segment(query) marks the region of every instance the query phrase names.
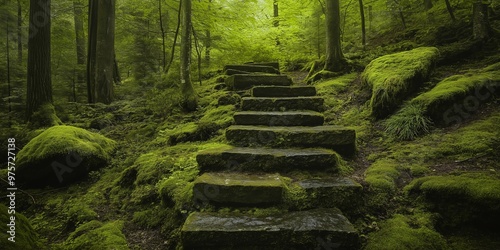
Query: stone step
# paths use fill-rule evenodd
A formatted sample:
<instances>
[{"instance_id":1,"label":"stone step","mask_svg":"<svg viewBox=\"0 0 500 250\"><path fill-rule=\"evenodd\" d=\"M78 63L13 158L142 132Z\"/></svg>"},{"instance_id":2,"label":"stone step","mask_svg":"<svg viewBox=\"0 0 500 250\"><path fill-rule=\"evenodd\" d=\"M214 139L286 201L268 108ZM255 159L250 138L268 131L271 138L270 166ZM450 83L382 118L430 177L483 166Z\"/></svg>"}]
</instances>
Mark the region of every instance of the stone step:
<instances>
[{"instance_id":1,"label":"stone step","mask_svg":"<svg viewBox=\"0 0 500 250\"><path fill-rule=\"evenodd\" d=\"M302 204L308 204L310 208L327 207L336 207L342 210L342 211L353 212L359 211L359 207L363 205L363 187L361 185L350 178L344 177L336 177L324 178L320 178L308 179L297 182L297 185L304 189L307 195L306 199Z\"/></svg>"},{"instance_id":2,"label":"stone step","mask_svg":"<svg viewBox=\"0 0 500 250\"><path fill-rule=\"evenodd\" d=\"M240 173L204 173L195 180L194 185L194 192L193 197L195 202L206 201L213 203L224 205L268 205L277 204L282 201L283 188L280 175L256 175Z\"/></svg>"},{"instance_id":3,"label":"stone step","mask_svg":"<svg viewBox=\"0 0 500 250\"><path fill-rule=\"evenodd\" d=\"M237 112L234 116L235 124L240 125L256 125L279 126L318 126L323 125L324 121L324 116L320 113L312 111L288 111L284 112L274 111L267 112L257 111L245 111L241 112Z\"/></svg>"},{"instance_id":4,"label":"stone step","mask_svg":"<svg viewBox=\"0 0 500 250\"><path fill-rule=\"evenodd\" d=\"M230 90L243 90L252 88L254 86L266 85L269 86L290 86L292 83L292 79L285 75L272 75L250 74L236 74L226 78L225 81L226 84Z\"/></svg>"},{"instance_id":5,"label":"stone step","mask_svg":"<svg viewBox=\"0 0 500 250\"><path fill-rule=\"evenodd\" d=\"M274 127L260 126L232 125L226 131L226 138L232 145L245 147L252 146L285 147L320 147L332 149L343 155L352 155L355 151L355 144L356 136L354 130L340 126L295 127Z\"/></svg>"},{"instance_id":6,"label":"stone step","mask_svg":"<svg viewBox=\"0 0 500 250\"><path fill-rule=\"evenodd\" d=\"M337 209L316 209L312 210L293 212L264 216L255 216L235 213L227 214L221 214L210 212L197 212L191 213L184 223L181 232L181 239L184 249L307 249L359 249L359 237L354 227L344 215Z\"/></svg>"},{"instance_id":7,"label":"stone step","mask_svg":"<svg viewBox=\"0 0 500 250\"><path fill-rule=\"evenodd\" d=\"M253 65L269 66L279 70L280 66L279 68L279 62L249 62L244 64Z\"/></svg>"},{"instance_id":8,"label":"stone step","mask_svg":"<svg viewBox=\"0 0 500 250\"><path fill-rule=\"evenodd\" d=\"M304 148L277 149L275 148L248 148L232 147L224 147L202 151L196 157L201 172L212 171L226 171L249 172L278 172L282 173L297 170L329 170L336 172L340 161L340 157L336 152L326 149Z\"/></svg>"},{"instance_id":9,"label":"stone step","mask_svg":"<svg viewBox=\"0 0 500 250\"><path fill-rule=\"evenodd\" d=\"M257 86L252 89L252 97L288 97L311 96L316 96L316 88L313 86L288 86L290 87L284 86Z\"/></svg>"},{"instance_id":10,"label":"stone step","mask_svg":"<svg viewBox=\"0 0 500 250\"><path fill-rule=\"evenodd\" d=\"M274 98L266 97L243 97L242 100L242 110L247 111L277 111L300 110L307 110L318 111L320 112L324 110L324 99L320 97L278 97L280 98L272 97Z\"/></svg>"},{"instance_id":11,"label":"stone step","mask_svg":"<svg viewBox=\"0 0 500 250\"><path fill-rule=\"evenodd\" d=\"M279 74L279 71L273 67L269 66L261 65L249 64L246 64L242 65L226 65L223 70L227 73L228 71L231 72L236 72L240 71L241 72L256 73L260 72L262 73Z\"/></svg>"}]
</instances>

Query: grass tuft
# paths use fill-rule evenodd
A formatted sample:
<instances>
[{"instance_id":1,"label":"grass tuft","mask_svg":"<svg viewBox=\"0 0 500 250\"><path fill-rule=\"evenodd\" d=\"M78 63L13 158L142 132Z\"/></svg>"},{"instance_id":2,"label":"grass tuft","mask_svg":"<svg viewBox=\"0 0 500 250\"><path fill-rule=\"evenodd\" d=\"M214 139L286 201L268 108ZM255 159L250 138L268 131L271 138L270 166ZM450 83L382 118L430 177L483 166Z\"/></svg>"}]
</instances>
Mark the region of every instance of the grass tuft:
<instances>
[{"instance_id":1,"label":"grass tuft","mask_svg":"<svg viewBox=\"0 0 500 250\"><path fill-rule=\"evenodd\" d=\"M385 123L385 132L394 137L400 140L413 140L417 137L421 135L429 133L432 126L432 122L425 114L425 109L423 105L413 104L409 104L402 109L396 114L389 118Z\"/></svg>"}]
</instances>

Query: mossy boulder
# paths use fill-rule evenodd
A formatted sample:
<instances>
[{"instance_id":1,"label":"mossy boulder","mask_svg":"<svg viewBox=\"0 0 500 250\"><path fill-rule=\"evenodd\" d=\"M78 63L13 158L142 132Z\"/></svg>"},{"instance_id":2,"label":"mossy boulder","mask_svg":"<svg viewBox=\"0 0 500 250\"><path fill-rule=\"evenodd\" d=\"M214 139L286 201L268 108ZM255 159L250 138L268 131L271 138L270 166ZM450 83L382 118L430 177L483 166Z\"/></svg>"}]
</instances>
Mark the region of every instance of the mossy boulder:
<instances>
[{"instance_id":1,"label":"mossy boulder","mask_svg":"<svg viewBox=\"0 0 500 250\"><path fill-rule=\"evenodd\" d=\"M32 187L49 186L58 186L70 184L87 176L89 172L106 166L110 160L111 156L116 144L114 141L103 136L80 128L69 126L55 126L48 129L30 141L17 155L17 173L18 181Z\"/></svg>"},{"instance_id":2,"label":"mossy boulder","mask_svg":"<svg viewBox=\"0 0 500 250\"><path fill-rule=\"evenodd\" d=\"M38 236L32 227L29 221L25 216L18 212L14 214L9 214L9 209L1 203L0 205L0 223L2 224L2 228L7 230L2 230L0 233L0 241L1 249L7 250L30 249L43 249L43 245ZM11 217L14 216L15 230L11 231L10 229ZM15 241L16 242L12 242L9 238Z\"/></svg>"},{"instance_id":3,"label":"mossy boulder","mask_svg":"<svg viewBox=\"0 0 500 250\"><path fill-rule=\"evenodd\" d=\"M63 245L65 249L129 249L127 243L126 239L122 232L124 224L122 221L115 221L104 223L94 220L79 226L68 238Z\"/></svg>"},{"instance_id":4,"label":"mossy boulder","mask_svg":"<svg viewBox=\"0 0 500 250\"><path fill-rule=\"evenodd\" d=\"M455 75L447 78L440 82L428 92L423 93L411 100L410 104L425 106L425 114L435 122L447 125L460 122L468 118L474 113L479 110L480 106L489 101L494 99L493 97L498 95L500 91L500 63L496 63L478 71L472 71L463 75Z\"/></svg>"},{"instance_id":5,"label":"mossy boulder","mask_svg":"<svg viewBox=\"0 0 500 250\"><path fill-rule=\"evenodd\" d=\"M376 250L380 249L393 250L428 249L446 249L446 241L440 234L433 229L433 225L430 214L418 213L414 215L408 216L400 214L396 214L390 219L380 224L380 230L370 234L368 243L365 248L367 250Z\"/></svg>"},{"instance_id":6,"label":"mossy boulder","mask_svg":"<svg viewBox=\"0 0 500 250\"><path fill-rule=\"evenodd\" d=\"M384 118L393 112L413 93L419 89L428 78L436 61L439 56L439 50L434 47L422 47L411 50L383 56L374 60L367 66L362 75L363 84L371 87L373 91L370 104L372 115L378 118Z\"/></svg>"},{"instance_id":7,"label":"mossy boulder","mask_svg":"<svg viewBox=\"0 0 500 250\"><path fill-rule=\"evenodd\" d=\"M452 227L464 225L474 225L482 227L486 226L492 229L497 229L500 222L500 179L496 176L487 174L473 173L468 174L444 176L431 176L420 178L415 180L404 189L411 195L420 195L428 202L432 211L439 212L441 216L439 223L441 227Z\"/></svg>"}]
</instances>

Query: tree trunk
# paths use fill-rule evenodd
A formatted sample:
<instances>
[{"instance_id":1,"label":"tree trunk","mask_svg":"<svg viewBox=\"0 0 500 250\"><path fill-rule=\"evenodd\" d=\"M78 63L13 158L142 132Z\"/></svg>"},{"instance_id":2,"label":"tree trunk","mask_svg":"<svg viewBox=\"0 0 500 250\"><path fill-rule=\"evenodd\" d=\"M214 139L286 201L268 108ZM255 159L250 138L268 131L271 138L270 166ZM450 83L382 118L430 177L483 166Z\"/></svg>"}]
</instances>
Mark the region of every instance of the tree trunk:
<instances>
[{"instance_id":1,"label":"tree trunk","mask_svg":"<svg viewBox=\"0 0 500 250\"><path fill-rule=\"evenodd\" d=\"M9 38L10 34L9 21L7 17L6 19L6 60L7 66L6 64L7 70L7 74L8 94L8 108L9 114L12 110L11 105L11 89L10 70L10 43ZM10 118L9 120L9 128L10 126Z\"/></svg>"},{"instance_id":2,"label":"tree trunk","mask_svg":"<svg viewBox=\"0 0 500 250\"><path fill-rule=\"evenodd\" d=\"M402 21L403 29L406 29L407 28L406 23L406 22L403 11L402 11L401 7L398 7L398 11L401 21Z\"/></svg>"},{"instance_id":3,"label":"tree trunk","mask_svg":"<svg viewBox=\"0 0 500 250\"><path fill-rule=\"evenodd\" d=\"M159 19L160 28L162 39L162 68L164 72L166 65L166 53L165 48L166 50L165 41L165 30L163 25L162 10L162 1L164 0L158 0Z\"/></svg>"},{"instance_id":4,"label":"tree trunk","mask_svg":"<svg viewBox=\"0 0 500 250\"><path fill-rule=\"evenodd\" d=\"M345 60L342 52L341 43L340 18L340 7L339 0L327 0L326 3L326 60L324 69L330 71L339 72L337 71L342 71L345 65Z\"/></svg>"},{"instance_id":5,"label":"tree trunk","mask_svg":"<svg viewBox=\"0 0 500 250\"><path fill-rule=\"evenodd\" d=\"M51 119L54 114L46 113L43 121L34 119L34 113L41 110L45 105L52 105L51 66L51 50L50 36L51 32L50 9L51 0L30 0L30 9L29 16L30 22L29 26L30 33L28 43L28 56L27 79L27 120L30 122L36 122L43 126L48 126L52 125Z\"/></svg>"},{"instance_id":6,"label":"tree trunk","mask_svg":"<svg viewBox=\"0 0 500 250\"><path fill-rule=\"evenodd\" d=\"M273 3L273 16L274 18L273 23L274 27L278 27L279 25L279 21L278 19L279 15L279 11L278 0L274 0Z\"/></svg>"},{"instance_id":7,"label":"tree trunk","mask_svg":"<svg viewBox=\"0 0 500 250\"><path fill-rule=\"evenodd\" d=\"M171 56L168 64L164 71L165 74L167 74L172 64L174 58L175 50L176 45L179 32L181 24L181 16L183 1L181 0L179 2L179 6L177 19L177 25L174 37L174 39L171 50Z\"/></svg>"},{"instance_id":8,"label":"tree trunk","mask_svg":"<svg viewBox=\"0 0 500 250\"><path fill-rule=\"evenodd\" d=\"M116 53L113 53L113 79L114 83L120 84L121 82L121 77L119 72L118 63L116 59Z\"/></svg>"},{"instance_id":9,"label":"tree trunk","mask_svg":"<svg viewBox=\"0 0 500 250\"><path fill-rule=\"evenodd\" d=\"M95 101L109 104L113 101L114 92L113 88L114 54L114 40L115 18L115 0L99 0L97 28L96 61L96 75Z\"/></svg>"},{"instance_id":10,"label":"tree trunk","mask_svg":"<svg viewBox=\"0 0 500 250\"><path fill-rule=\"evenodd\" d=\"M181 40L180 63L181 92L183 97L182 107L188 111L192 111L196 110L197 104L197 100L196 96L191 80L191 26L191 7L192 5L191 0L182 0L182 25Z\"/></svg>"},{"instance_id":11,"label":"tree trunk","mask_svg":"<svg viewBox=\"0 0 500 250\"><path fill-rule=\"evenodd\" d=\"M365 46L366 42L366 32L365 19L364 8L363 1L361 0L359 0L360 14L361 20L362 38L362 43L363 47Z\"/></svg>"},{"instance_id":12,"label":"tree trunk","mask_svg":"<svg viewBox=\"0 0 500 250\"><path fill-rule=\"evenodd\" d=\"M73 0L74 13L75 33L76 50L76 54L77 62L78 67L76 71L76 84L82 84L84 81L84 73L83 68L85 64L85 42L84 27L84 23L82 14L83 5L80 0Z\"/></svg>"},{"instance_id":13,"label":"tree trunk","mask_svg":"<svg viewBox=\"0 0 500 250\"><path fill-rule=\"evenodd\" d=\"M449 1L450 0L445 0L446 7L449 14L453 22L457 21L456 20L455 16L454 15L453 10Z\"/></svg>"},{"instance_id":14,"label":"tree trunk","mask_svg":"<svg viewBox=\"0 0 500 250\"><path fill-rule=\"evenodd\" d=\"M473 38L476 40L484 40L488 38L489 38L490 28L488 17L488 6L487 4L483 4L482 1L478 1L474 3L473 4Z\"/></svg>"},{"instance_id":15,"label":"tree trunk","mask_svg":"<svg viewBox=\"0 0 500 250\"><path fill-rule=\"evenodd\" d=\"M211 42L212 44L211 37L211 33L210 28L207 28L205 31L205 37L206 35L205 44L205 61L207 68L210 68L211 52ZM208 10L210 14L211 10L212 0L209 0Z\"/></svg>"},{"instance_id":16,"label":"tree trunk","mask_svg":"<svg viewBox=\"0 0 500 250\"><path fill-rule=\"evenodd\" d=\"M89 29L88 33L87 70L87 87L88 103L95 103L95 89L96 81L95 77L96 73L96 56L97 34L98 8L99 7L98 2L99 0L89 0L89 12L88 16L89 22L88 20Z\"/></svg>"},{"instance_id":17,"label":"tree trunk","mask_svg":"<svg viewBox=\"0 0 500 250\"><path fill-rule=\"evenodd\" d=\"M22 63L22 39L22 11L21 4L20 0L18 0L17 3L17 62L20 66Z\"/></svg>"}]
</instances>

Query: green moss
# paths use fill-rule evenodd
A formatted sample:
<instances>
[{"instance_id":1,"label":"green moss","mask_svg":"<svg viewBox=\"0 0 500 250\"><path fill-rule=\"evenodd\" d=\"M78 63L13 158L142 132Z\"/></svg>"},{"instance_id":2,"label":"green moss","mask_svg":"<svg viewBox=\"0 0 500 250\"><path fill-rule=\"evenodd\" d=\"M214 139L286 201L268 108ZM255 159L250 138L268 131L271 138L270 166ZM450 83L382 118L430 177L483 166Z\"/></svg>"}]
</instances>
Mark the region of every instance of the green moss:
<instances>
[{"instance_id":1,"label":"green moss","mask_svg":"<svg viewBox=\"0 0 500 250\"><path fill-rule=\"evenodd\" d=\"M406 191L415 193L416 192L421 192L425 194L430 194L432 193L441 196L459 196L472 202L473 203L491 203L489 202L500 204L500 178L484 174L474 174L464 174L456 176L430 176L417 179L405 188Z\"/></svg>"},{"instance_id":2,"label":"green moss","mask_svg":"<svg viewBox=\"0 0 500 250\"><path fill-rule=\"evenodd\" d=\"M77 203L76 205L70 206L67 213L68 217L68 222L72 224L72 226L77 226L86 222L88 222L97 219L98 217L97 213L93 210L86 204L81 203Z\"/></svg>"},{"instance_id":3,"label":"green moss","mask_svg":"<svg viewBox=\"0 0 500 250\"><path fill-rule=\"evenodd\" d=\"M48 129L30 141L18 154L17 168L19 179L26 181L30 185L57 185L69 183L74 180L84 177L89 171L98 169L106 165L110 160L116 145L115 141L107 138L99 134L93 133L83 129L70 126L55 126ZM53 168L54 162L59 163L59 168Z\"/></svg>"},{"instance_id":4,"label":"green moss","mask_svg":"<svg viewBox=\"0 0 500 250\"><path fill-rule=\"evenodd\" d=\"M390 117L385 123L385 132L394 137L400 140L412 140L421 135L429 133L432 122L428 117L424 115L425 111L424 106L420 105L412 104L407 105L401 110L396 114Z\"/></svg>"},{"instance_id":5,"label":"green moss","mask_svg":"<svg viewBox=\"0 0 500 250\"><path fill-rule=\"evenodd\" d=\"M390 159L381 159L372 164L365 172L365 181L369 184L372 189L387 192L393 192L396 188L394 180L398 178L400 174L399 172L400 164L397 163L397 161Z\"/></svg>"},{"instance_id":6,"label":"green moss","mask_svg":"<svg viewBox=\"0 0 500 250\"><path fill-rule=\"evenodd\" d=\"M204 134L205 137L209 137L212 133L216 132L221 129L227 128L234 123L233 116L235 112L235 105L224 105L219 107L208 110L200 120L199 119L198 131Z\"/></svg>"},{"instance_id":7,"label":"green moss","mask_svg":"<svg viewBox=\"0 0 500 250\"><path fill-rule=\"evenodd\" d=\"M3 247L1 248L6 250L29 249L44 249L43 245L39 238L37 234L33 229L29 221L25 216L18 212L14 214L8 214L9 209L1 203L0 205L0 222L2 225L3 230L0 233L0 245ZM6 231L10 231L8 224L11 222L10 217L15 215L15 237L13 237L14 242L9 241L8 238L13 236Z\"/></svg>"},{"instance_id":8,"label":"green moss","mask_svg":"<svg viewBox=\"0 0 500 250\"><path fill-rule=\"evenodd\" d=\"M61 121L56 114L55 110L54 105L50 104L45 104L40 107L37 111L32 114L28 127L33 128L49 127L54 126L61 125L62 123Z\"/></svg>"},{"instance_id":9,"label":"green moss","mask_svg":"<svg viewBox=\"0 0 500 250\"><path fill-rule=\"evenodd\" d=\"M104 223L95 220L84 224L77 228L68 238L64 243L64 249L129 249L125 237L122 232L124 223L121 221L115 221Z\"/></svg>"},{"instance_id":10,"label":"green moss","mask_svg":"<svg viewBox=\"0 0 500 250\"><path fill-rule=\"evenodd\" d=\"M160 226L170 217L176 217L175 210L171 209L160 206L156 206L146 210L134 212L132 221L137 224L145 228L151 229L152 228L156 228Z\"/></svg>"},{"instance_id":11,"label":"green moss","mask_svg":"<svg viewBox=\"0 0 500 250\"><path fill-rule=\"evenodd\" d=\"M411 100L410 104L416 104L424 106L426 110L426 114L436 122L443 122L447 125L461 121L479 108L479 105L491 99L492 95L498 91L500 80L500 70L498 70L500 63L489 66L480 71L473 71L464 75L455 75L447 78L438 83L434 88L427 92L423 93Z\"/></svg>"},{"instance_id":12,"label":"green moss","mask_svg":"<svg viewBox=\"0 0 500 250\"><path fill-rule=\"evenodd\" d=\"M433 47L423 47L407 51L383 56L372 61L366 68L362 75L362 79L363 83L371 87L373 93L370 103L372 114L378 118L383 118L394 111L413 93L420 88L422 84L429 76L433 66L438 57L439 53L438 49Z\"/></svg>"},{"instance_id":13,"label":"green moss","mask_svg":"<svg viewBox=\"0 0 500 250\"><path fill-rule=\"evenodd\" d=\"M333 98L337 95L342 92L346 91L349 86L357 77L359 73L350 73L336 78L316 83L315 86L317 90L317 94L326 98L324 103L327 109L337 107L342 101L337 98Z\"/></svg>"},{"instance_id":14,"label":"green moss","mask_svg":"<svg viewBox=\"0 0 500 250\"><path fill-rule=\"evenodd\" d=\"M407 216L399 214L395 214L392 218L380 224L380 230L370 234L368 243L365 248L367 250L375 250L382 249L393 250L416 249L437 249L435 250L447 249L446 242L442 236L433 229L433 224L431 220L431 216L427 214L418 213L414 215Z\"/></svg>"},{"instance_id":15,"label":"green moss","mask_svg":"<svg viewBox=\"0 0 500 250\"><path fill-rule=\"evenodd\" d=\"M296 183L292 182L290 178L283 177L283 186L285 190L283 197L283 201L286 207L288 207L293 210L301 210L311 208L311 204L308 203L308 193L301 186Z\"/></svg>"}]
</instances>

